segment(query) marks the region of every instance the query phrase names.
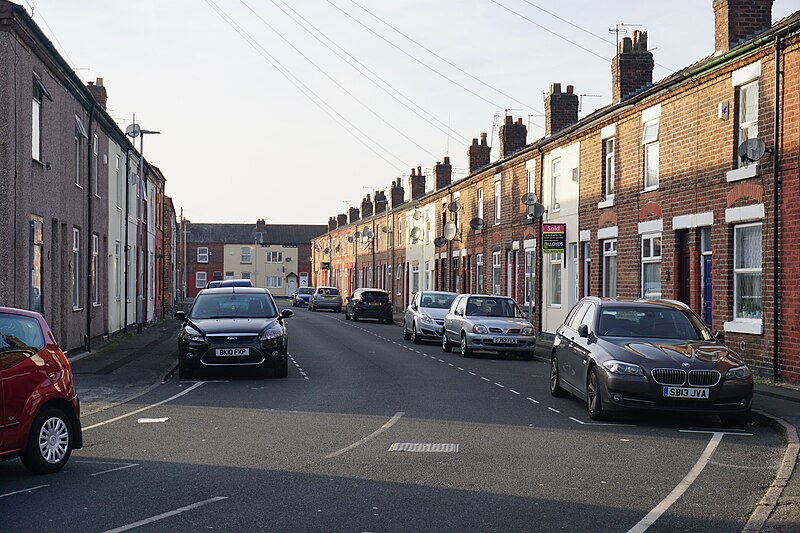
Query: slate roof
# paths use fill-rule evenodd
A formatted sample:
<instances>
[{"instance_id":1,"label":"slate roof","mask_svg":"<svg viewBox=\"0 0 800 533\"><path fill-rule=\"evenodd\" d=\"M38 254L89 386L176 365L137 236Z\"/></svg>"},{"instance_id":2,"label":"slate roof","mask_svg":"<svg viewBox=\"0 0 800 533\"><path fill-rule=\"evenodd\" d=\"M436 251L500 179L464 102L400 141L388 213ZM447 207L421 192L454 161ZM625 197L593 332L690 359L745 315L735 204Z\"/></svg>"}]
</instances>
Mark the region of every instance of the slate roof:
<instances>
[{"instance_id":1,"label":"slate roof","mask_svg":"<svg viewBox=\"0 0 800 533\"><path fill-rule=\"evenodd\" d=\"M208 223L187 223L187 243L216 244L250 244L256 242L265 244L292 245L310 244L311 240L327 232L327 225L296 225L266 224L266 231L262 233L256 232L256 224Z\"/></svg>"}]
</instances>

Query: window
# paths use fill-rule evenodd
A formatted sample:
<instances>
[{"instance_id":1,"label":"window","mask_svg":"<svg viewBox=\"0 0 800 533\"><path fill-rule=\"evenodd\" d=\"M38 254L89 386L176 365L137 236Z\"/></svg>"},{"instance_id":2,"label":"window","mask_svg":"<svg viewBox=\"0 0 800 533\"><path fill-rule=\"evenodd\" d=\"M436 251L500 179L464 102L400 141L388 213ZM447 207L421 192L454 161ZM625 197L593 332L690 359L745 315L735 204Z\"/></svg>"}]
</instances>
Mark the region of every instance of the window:
<instances>
[{"instance_id":1,"label":"window","mask_svg":"<svg viewBox=\"0 0 800 533\"><path fill-rule=\"evenodd\" d=\"M482 253L476 255L476 292L480 294L484 294L484 256Z\"/></svg>"},{"instance_id":2,"label":"window","mask_svg":"<svg viewBox=\"0 0 800 533\"><path fill-rule=\"evenodd\" d=\"M477 192L477 218L482 219L483 221L484 213L484 203L483 188L479 188Z\"/></svg>"},{"instance_id":3,"label":"window","mask_svg":"<svg viewBox=\"0 0 800 533\"><path fill-rule=\"evenodd\" d=\"M562 273L563 254L549 254L548 277L548 284L549 289L548 293L548 305L555 307L560 307L562 303L562 285L561 281Z\"/></svg>"},{"instance_id":4,"label":"window","mask_svg":"<svg viewBox=\"0 0 800 533\"><path fill-rule=\"evenodd\" d=\"M583 288L582 297L590 296L591 260L591 247L589 242L583 242Z\"/></svg>"},{"instance_id":5,"label":"window","mask_svg":"<svg viewBox=\"0 0 800 533\"><path fill-rule=\"evenodd\" d=\"M72 301L73 309L80 309L80 230L77 228L73 228L72 264Z\"/></svg>"},{"instance_id":6,"label":"window","mask_svg":"<svg viewBox=\"0 0 800 533\"><path fill-rule=\"evenodd\" d=\"M658 188L659 182L659 144L658 140L659 128L659 121L655 120L645 123L643 131L644 159L644 190L650 190Z\"/></svg>"},{"instance_id":7,"label":"window","mask_svg":"<svg viewBox=\"0 0 800 533\"><path fill-rule=\"evenodd\" d=\"M249 272L242 272L241 277L241 279L251 280L251 273Z\"/></svg>"},{"instance_id":8,"label":"window","mask_svg":"<svg viewBox=\"0 0 800 533\"><path fill-rule=\"evenodd\" d=\"M115 241L114 264L114 270L116 279L115 288L115 297L117 301L121 300L122 284L122 267L121 248L121 244L119 241Z\"/></svg>"},{"instance_id":9,"label":"window","mask_svg":"<svg viewBox=\"0 0 800 533\"><path fill-rule=\"evenodd\" d=\"M35 74L33 80L32 111L32 160L41 161L41 108L43 93L41 83Z\"/></svg>"},{"instance_id":10,"label":"window","mask_svg":"<svg viewBox=\"0 0 800 533\"><path fill-rule=\"evenodd\" d=\"M561 163L560 159L557 159L552 162L551 169L551 188L552 196L551 201L552 211L560 211L560 187L561 167Z\"/></svg>"},{"instance_id":11,"label":"window","mask_svg":"<svg viewBox=\"0 0 800 533\"><path fill-rule=\"evenodd\" d=\"M531 168L527 170L527 192L530 193L535 194L535 169Z\"/></svg>"},{"instance_id":12,"label":"window","mask_svg":"<svg viewBox=\"0 0 800 533\"><path fill-rule=\"evenodd\" d=\"M241 254L240 263L243 264L249 264L251 263L251 259L252 249L249 247L241 247Z\"/></svg>"},{"instance_id":13,"label":"window","mask_svg":"<svg viewBox=\"0 0 800 533\"><path fill-rule=\"evenodd\" d=\"M762 228L760 223L734 226L734 320L762 320L762 301Z\"/></svg>"},{"instance_id":14,"label":"window","mask_svg":"<svg viewBox=\"0 0 800 533\"><path fill-rule=\"evenodd\" d=\"M208 263L209 259L209 249L206 247L198 247L197 250L197 262L200 263Z\"/></svg>"},{"instance_id":15,"label":"window","mask_svg":"<svg viewBox=\"0 0 800 533\"><path fill-rule=\"evenodd\" d=\"M96 234L92 234L92 245L91 274L92 287L91 288L93 301L92 302L95 306L100 305L99 282L99 236Z\"/></svg>"},{"instance_id":16,"label":"window","mask_svg":"<svg viewBox=\"0 0 800 533\"><path fill-rule=\"evenodd\" d=\"M460 292L460 257L452 257L451 260L451 285L450 290L453 292Z\"/></svg>"},{"instance_id":17,"label":"window","mask_svg":"<svg viewBox=\"0 0 800 533\"><path fill-rule=\"evenodd\" d=\"M412 265L412 287L411 289L413 293L417 293L419 290L419 265Z\"/></svg>"},{"instance_id":18,"label":"window","mask_svg":"<svg viewBox=\"0 0 800 533\"><path fill-rule=\"evenodd\" d=\"M235 278L235 275L233 271L226 271L224 277L225 280L231 280Z\"/></svg>"},{"instance_id":19,"label":"window","mask_svg":"<svg viewBox=\"0 0 800 533\"><path fill-rule=\"evenodd\" d=\"M494 187L494 224L496 225L500 224L501 218L501 189L502 183L500 178L495 178Z\"/></svg>"},{"instance_id":20,"label":"window","mask_svg":"<svg viewBox=\"0 0 800 533\"><path fill-rule=\"evenodd\" d=\"M99 196L99 138L97 134L94 134L93 139L93 155L94 161L92 173L93 175L93 189L95 196Z\"/></svg>"},{"instance_id":21,"label":"window","mask_svg":"<svg viewBox=\"0 0 800 533\"><path fill-rule=\"evenodd\" d=\"M268 263L283 263L283 257L282 252L276 251L266 251L265 262Z\"/></svg>"},{"instance_id":22,"label":"window","mask_svg":"<svg viewBox=\"0 0 800 533\"><path fill-rule=\"evenodd\" d=\"M603 240L603 249L602 280L603 284L602 291L602 296L613 298L617 296L617 239Z\"/></svg>"},{"instance_id":23,"label":"window","mask_svg":"<svg viewBox=\"0 0 800 533\"><path fill-rule=\"evenodd\" d=\"M662 296L661 282L662 238L661 234L642 235L642 247L641 251L642 271L642 297L646 299L660 299Z\"/></svg>"},{"instance_id":24,"label":"window","mask_svg":"<svg viewBox=\"0 0 800 533\"><path fill-rule=\"evenodd\" d=\"M525 275L524 298L525 305L529 305L533 303L534 291L535 267L535 250L532 248L526 248L524 252L525 264L524 266L525 270Z\"/></svg>"},{"instance_id":25,"label":"window","mask_svg":"<svg viewBox=\"0 0 800 533\"><path fill-rule=\"evenodd\" d=\"M614 137L603 140L604 163L603 170L603 198L606 199L614 194L615 168Z\"/></svg>"},{"instance_id":26,"label":"window","mask_svg":"<svg viewBox=\"0 0 800 533\"><path fill-rule=\"evenodd\" d=\"M403 266L402 264L398 264L397 269L397 295L402 295L403 281Z\"/></svg>"},{"instance_id":27,"label":"window","mask_svg":"<svg viewBox=\"0 0 800 533\"><path fill-rule=\"evenodd\" d=\"M266 288L282 288L283 279L281 276L266 276Z\"/></svg>"},{"instance_id":28,"label":"window","mask_svg":"<svg viewBox=\"0 0 800 533\"><path fill-rule=\"evenodd\" d=\"M132 262L131 258L132 250L130 246L128 246L125 251L126 263L126 278L127 282L126 291L126 300L129 304L132 300L132 296L134 292L133 284L135 276L132 270Z\"/></svg>"},{"instance_id":29,"label":"window","mask_svg":"<svg viewBox=\"0 0 800 533\"><path fill-rule=\"evenodd\" d=\"M121 209L122 201L124 197L125 191L124 184L122 179L121 168L121 158L117 153L115 160L115 173L116 195L116 207Z\"/></svg>"},{"instance_id":30,"label":"window","mask_svg":"<svg viewBox=\"0 0 800 533\"><path fill-rule=\"evenodd\" d=\"M200 289L205 288L205 287L207 283L207 273L202 271L198 271L197 273L196 271L196 277L195 288L199 288Z\"/></svg>"},{"instance_id":31,"label":"window","mask_svg":"<svg viewBox=\"0 0 800 533\"><path fill-rule=\"evenodd\" d=\"M30 264L29 309L38 312L42 313L42 282L43 244L43 219L36 217L32 217L30 224Z\"/></svg>"},{"instance_id":32,"label":"window","mask_svg":"<svg viewBox=\"0 0 800 533\"><path fill-rule=\"evenodd\" d=\"M736 148L749 139L754 138L758 136L758 99L759 95L758 84L758 80L738 88L738 127L736 143ZM754 162L744 161L737 157L739 167L748 166Z\"/></svg>"},{"instance_id":33,"label":"window","mask_svg":"<svg viewBox=\"0 0 800 533\"><path fill-rule=\"evenodd\" d=\"M498 251L492 253L492 276L493 274L492 294L500 294L501 286L501 253Z\"/></svg>"}]
</instances>

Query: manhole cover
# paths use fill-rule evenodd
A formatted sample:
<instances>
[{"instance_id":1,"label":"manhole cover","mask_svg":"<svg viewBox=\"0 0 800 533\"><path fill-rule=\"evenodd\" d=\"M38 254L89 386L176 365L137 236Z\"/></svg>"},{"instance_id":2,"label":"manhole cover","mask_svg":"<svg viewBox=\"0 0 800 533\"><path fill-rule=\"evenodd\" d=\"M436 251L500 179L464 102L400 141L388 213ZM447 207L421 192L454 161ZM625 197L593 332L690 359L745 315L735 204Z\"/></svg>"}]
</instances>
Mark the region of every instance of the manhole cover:
<instances>
[{"instance_id":1,"label":"manhole cover","mask_svg":"<svg viewBox=\"0 0 800 533\"><path fill-rule=\"evenodd\" d=\"M392 443L388 450L391 452L417 452L440 453L457 453L459 450L459 445L451 443Z\"/></svg>"}]
</instances>

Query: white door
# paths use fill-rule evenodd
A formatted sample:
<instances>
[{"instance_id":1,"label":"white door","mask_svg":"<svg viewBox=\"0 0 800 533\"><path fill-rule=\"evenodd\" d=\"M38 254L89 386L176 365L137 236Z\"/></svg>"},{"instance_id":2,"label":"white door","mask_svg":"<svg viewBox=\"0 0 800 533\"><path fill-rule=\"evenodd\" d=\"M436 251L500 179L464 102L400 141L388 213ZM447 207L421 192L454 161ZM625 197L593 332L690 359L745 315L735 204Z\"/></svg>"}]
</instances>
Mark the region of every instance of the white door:
<instances>
[{"instance_id":1,"label":"white door","mask_svg":"<svg viewBox=\"0 0 800 533\"><path fill-rule=\"evenodd\" d=\"M569 307L570 309L578 302L579 286L579 268L578 245L577 243L569 243L569 282L570 284L568 289L569 299Z\"/></svg>"},{"instance_id":2,"label":"white door","mask_svg":"<svg viewBox=\"0 0 800 533\"><path fill-rule=\"evenodd\" d=\"M297 287L297 281L295 277L291 276L288 280L287 286L288 296L292 296L295 294Z\"/></svg>"}]
</instances>

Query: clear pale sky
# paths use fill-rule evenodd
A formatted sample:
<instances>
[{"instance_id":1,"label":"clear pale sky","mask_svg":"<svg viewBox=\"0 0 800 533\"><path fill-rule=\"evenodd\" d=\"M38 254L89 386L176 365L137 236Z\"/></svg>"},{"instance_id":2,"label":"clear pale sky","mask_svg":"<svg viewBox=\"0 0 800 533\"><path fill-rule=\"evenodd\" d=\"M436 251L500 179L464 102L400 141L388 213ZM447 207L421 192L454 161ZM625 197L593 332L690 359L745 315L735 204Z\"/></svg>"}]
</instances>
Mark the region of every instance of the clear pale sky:
<instances>
[{"instance_id":1,"label":"clear pale sky","mask_svg":"<svg viewBox=\"0 0 800 533\"><path fill-rule=\"evenodd\" d=\"M405 188L411 167L430 168L449 153L456 178L466 175L466 150L471 139L487 131L497 160L495 114L501 121L505 111L530 123L528 143L543 135L543 96L551 83L572 84L583 97L581 116L611 102L610 61L615 51L615 37L607 31L617 23L638 24L646 31L656 61L655 80L714 52L712 0L634 0L549 2L545 0L130 0L15 0L28 8L35 6L34 18L85 82L102 76L109 95L108 110L124 129L134 113L143 128L163 132L145 139L145 156L166 174L168 196L194 222L251 222L264 217L268 223L327 223L327 219L402 175ZM800 9L800 0L775 0L772 19L777 20Z\"/></svg>"}]
</instances>

